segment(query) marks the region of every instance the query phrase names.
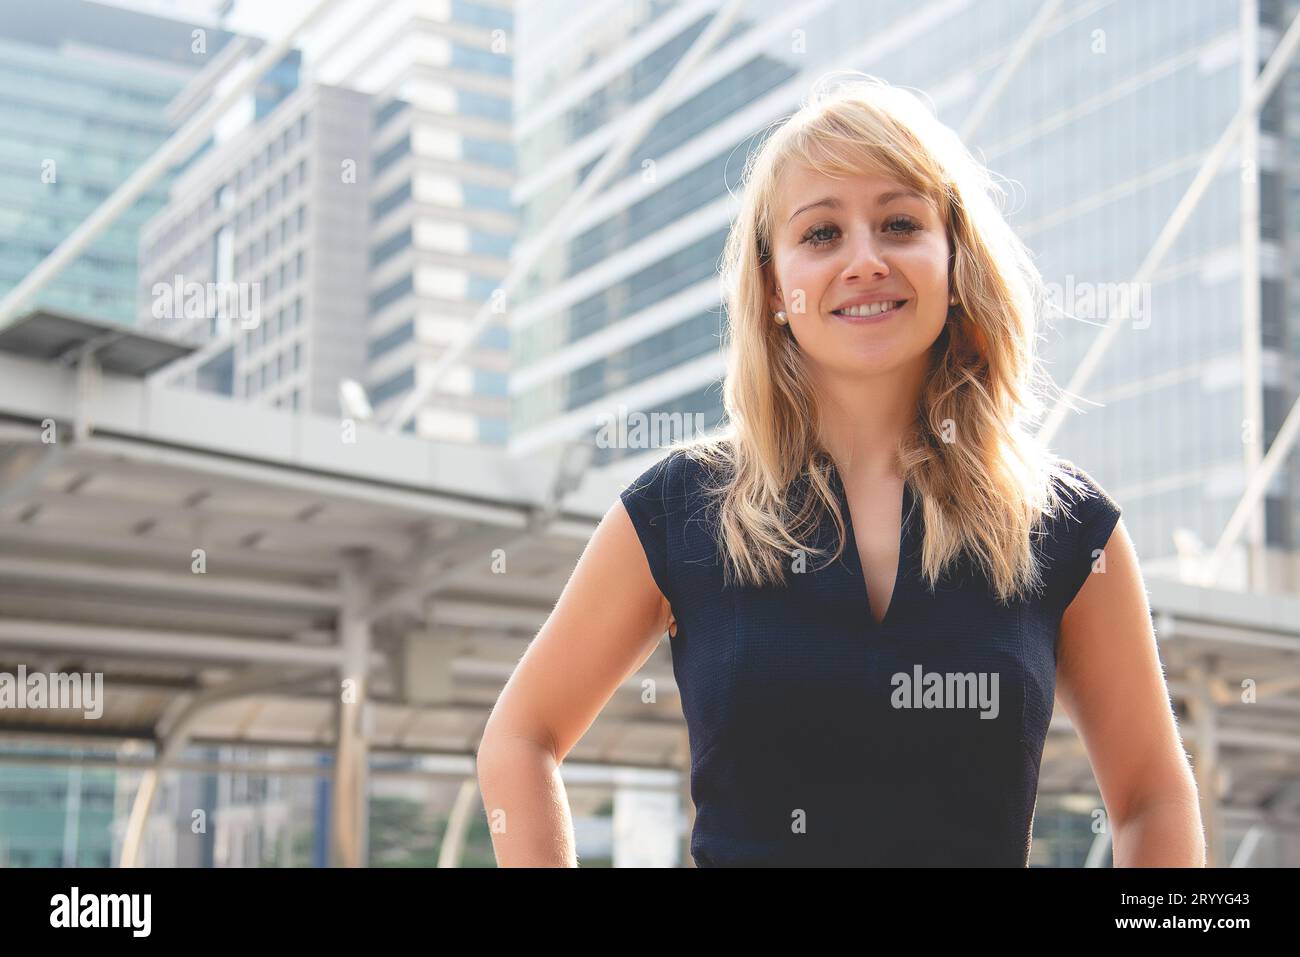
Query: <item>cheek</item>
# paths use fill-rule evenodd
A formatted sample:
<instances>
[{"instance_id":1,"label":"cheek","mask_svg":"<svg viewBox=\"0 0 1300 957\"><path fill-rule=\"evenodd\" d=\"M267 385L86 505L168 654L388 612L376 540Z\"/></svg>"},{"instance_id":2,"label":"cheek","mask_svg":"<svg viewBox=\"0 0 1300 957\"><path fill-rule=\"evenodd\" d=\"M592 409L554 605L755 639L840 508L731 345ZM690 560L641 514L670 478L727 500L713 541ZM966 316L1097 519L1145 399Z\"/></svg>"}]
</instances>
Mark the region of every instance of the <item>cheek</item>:
<instances>
[{"instance_id":1,"label":"cheek","mask_svg":"<svg viewBox=\"0 0 1300 957\"><path fill-rule=\"evenodd\" d=\"M930 242L910 250L907 256L909 279L918 293L923 296L941 294L945 300L948 294L948 270L946 246L941 242Z\"/></svg>"},{"instance_id":2,"label":"cheek","mask_svg":"<svg viewBox=\"0 0 1300 957\"><path fill-rule=\"evenodd\" d=\"M827 261L798 256L794 256L785 263L783 288L786 292L787 300L791 299L797 291L803 295L804 311L815 311L818 307L823 293L835 276L836 270L833 265L828 265Z\"/></svg>"}]
</instances>

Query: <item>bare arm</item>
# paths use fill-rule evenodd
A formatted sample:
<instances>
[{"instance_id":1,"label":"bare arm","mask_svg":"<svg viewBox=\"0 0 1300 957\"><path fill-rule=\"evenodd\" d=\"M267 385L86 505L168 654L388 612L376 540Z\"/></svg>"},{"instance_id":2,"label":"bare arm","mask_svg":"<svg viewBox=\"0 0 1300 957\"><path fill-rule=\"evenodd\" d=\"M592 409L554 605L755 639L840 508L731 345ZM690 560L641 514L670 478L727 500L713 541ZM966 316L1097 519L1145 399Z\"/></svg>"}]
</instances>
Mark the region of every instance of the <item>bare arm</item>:
<instances>
[{"instance_id":1,"label":"bare arm","mask_svg":"<svg viewBox=\"0 0 1300 957\"><path fill-rule=\"evenodd\" d=\"M1196 786L1169 702L1137 556L1121 518L1105 548L1103 568L1090 575L1062 617L1058 653L1057 697L1082 739L1099 785L1112 830L1114 866L1204 866L1206 853Z\"/></svg>"},{"instance_id":2,"label":"bare arm","mask_svg":"<svg viewBox=\"0 0 1300 957\"><path fill-rule=\"evenodd\" d=\"M617 499L595 530L553 610L508 680L487 722L477 755L477 773L499 866L577 866L571 815L558 767L620 685L649 658L666 632L670 607L652 577L647 558L622 502Z\"/></svg>"}]
</instances>

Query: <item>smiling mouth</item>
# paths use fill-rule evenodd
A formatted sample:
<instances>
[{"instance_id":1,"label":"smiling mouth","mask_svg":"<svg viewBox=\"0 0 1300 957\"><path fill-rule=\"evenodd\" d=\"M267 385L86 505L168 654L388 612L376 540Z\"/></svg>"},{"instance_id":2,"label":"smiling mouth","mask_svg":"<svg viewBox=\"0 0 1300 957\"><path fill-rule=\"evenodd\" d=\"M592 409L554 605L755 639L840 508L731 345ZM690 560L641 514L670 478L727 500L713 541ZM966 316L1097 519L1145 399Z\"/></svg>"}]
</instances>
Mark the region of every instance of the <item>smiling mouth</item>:
<instances>
[{"instance_id":1,"label":"smiling mouth","mask_svg":"<svg viewBox=\"0 0 1300 957\"><path fill-rule=\"evenodd\" d=\"M896 300L898 301L867 304L851 307L841 310L833 310L832 315L851 321L868 321L891 315L898 311L907 304L908 300Z\"/></svg>"}]
</instances>

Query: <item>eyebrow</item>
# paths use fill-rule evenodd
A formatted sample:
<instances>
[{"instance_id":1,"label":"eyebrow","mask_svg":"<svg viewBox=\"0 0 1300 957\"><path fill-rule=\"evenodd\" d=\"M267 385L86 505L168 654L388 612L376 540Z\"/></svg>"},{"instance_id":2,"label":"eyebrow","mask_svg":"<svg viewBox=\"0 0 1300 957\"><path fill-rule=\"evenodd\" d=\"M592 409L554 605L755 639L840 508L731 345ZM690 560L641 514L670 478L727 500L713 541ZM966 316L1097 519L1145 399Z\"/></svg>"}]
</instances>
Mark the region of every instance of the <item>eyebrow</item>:
<instances>
[{"instance_id":1,"label":"eyebrow","mask_svg":"<svg viewBox=\"0 0 1300 957\"><path fill-rule=\"evenodd\" d=\"M843 204L836 197L825 197L821 199L796 209L789 219L787 225L791 222L800 214L808 210L819 207L825 207L833 209L843 209ZM908 198L926 201L924 196L912 190L894 190L881 193L877 199L877 205L885 205L897 199Z\"/></svg>"}]
</instances>

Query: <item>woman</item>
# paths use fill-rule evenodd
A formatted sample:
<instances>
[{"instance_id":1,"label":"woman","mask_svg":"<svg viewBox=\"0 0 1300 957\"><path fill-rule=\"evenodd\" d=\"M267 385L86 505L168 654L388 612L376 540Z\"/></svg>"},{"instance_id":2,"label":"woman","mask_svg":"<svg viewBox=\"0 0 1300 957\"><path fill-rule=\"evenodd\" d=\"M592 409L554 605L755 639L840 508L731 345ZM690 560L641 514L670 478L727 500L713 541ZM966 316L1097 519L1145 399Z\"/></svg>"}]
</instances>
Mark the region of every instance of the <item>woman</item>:
<instances>
[{"instance_id":1,"label":"woman","mask_svg":"<svg viewBox=\"0 0 1300 957\"><path fill-rule=\"evenodd\" d=\"M486 727L478 758L480 783L500 865L576 865L572 825L558 767L618 686L644 662L667 630L689 735L695 823L690 852L698 865L1027 865L1039 766L1055 694L1083 740L1105 803L1116 865L1204 866L1204 849L1195 787L1170 708L1135 553L1115 502L1084 471L1038 446L1026 423L1042 408L1035 387L1034 327L1042 286L1026 251L998 212L989 174L911 94L868 77L815 95L752 155L723 266L731 351L724 396L729 428L721 435L676 446L627 488L604 516L550 617L511 676Z\"/></svg>"}]
</instances>

